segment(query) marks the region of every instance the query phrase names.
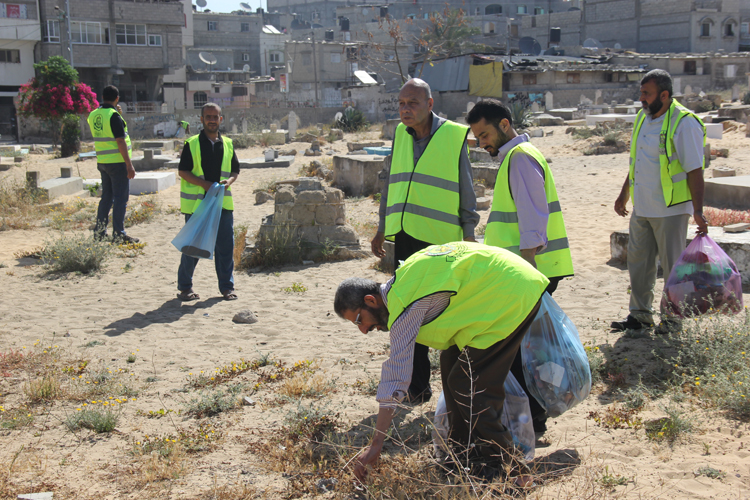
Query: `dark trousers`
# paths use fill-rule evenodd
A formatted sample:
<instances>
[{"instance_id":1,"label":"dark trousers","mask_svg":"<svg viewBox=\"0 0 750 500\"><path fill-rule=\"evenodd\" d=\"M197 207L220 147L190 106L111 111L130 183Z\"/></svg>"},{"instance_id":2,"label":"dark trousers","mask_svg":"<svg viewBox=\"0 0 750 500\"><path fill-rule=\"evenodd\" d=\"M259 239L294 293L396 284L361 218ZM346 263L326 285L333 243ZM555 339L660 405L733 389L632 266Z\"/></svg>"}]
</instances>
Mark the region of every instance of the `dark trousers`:
<instances>
[{"instance_id":1,"label":"dark trousers","mask_svg":"<svg viewBox=\"0 0 750 500\"><path fill-rule=\"evenodd\" d=\"M459 453L469 453L469 458L478 457L490 461L507 461L509 452L513 456L513 440L509 430L500 422L505 396L504 383L517 352L526 333L535 318L541 303L541 298L521 324L507 337L486 349L467 347L462 351L455 345L441 352L440 362L442 382L449 422L449 440ZM475 444L474 448L470 449L470 444Z\"/></svg>"},{"instance_id":2,"label":"dark trousers","mask_svg":"<svg viewBox=\"0 0 750 500\"><path fill-rule=\"evenodd\" d=\"M428 400L431 395L431 391L429 383L431 371L429 357L429 347L415 342L413 361L413 370L412 379L409 388L409 396L418 396L424 393L424 398ZM399 261L403 261L413 254L431 245L430 243L418 240L401 231L395 235L394 240L395 267L398 267Z\"/></svg>"},{"instance_id":3,"label":"dark trousers","mask_svg":"<svg viewBox=\"0 0 750 500\"><path fill-rule=\"evenodd\" d=\"M100 172L101 178L102 195L98 208L95 234L100 237L105 237L109 219L109 213L112 209L113 236L120 236L125 235L124 224L127 203L129 198L129 182L126 165L123 163L97 164L97 168Z\"/></svg>"},{"instance_id":4,"label":"dark trousers","mask_svg":"<svg viewBox=\"0 0 750 500\"><path fill-rule=\"evenodd\" d=\"M523 366L521 352L519 348L510 370L513 374L527 395L528 396L532 418L539 425L545 423L547 419L546 411L535 398L528 391L525 378L523 372ZM550 278L550 283L545 291L551 295L553 294L562 278L554 277L556 278Z\"/></svg>"},{"instance_id":5,"label":"dark trousers","mask_svg":"<svg viewBox=\"0 0 750 500\"><path fill-rule=\"evenodd\" d=\"M222 294L227 291L234 290L233 270L234 266L233 256L234 244L233 219L233 210L222 210L217 236L214 254L215 267L220 291ZM182 253L178 273L178 289L182 292L192 289L192 280L194 271L199 259ZM190 219L192 214L185 214L185 223Z\"/></svg>"}]
</instances>

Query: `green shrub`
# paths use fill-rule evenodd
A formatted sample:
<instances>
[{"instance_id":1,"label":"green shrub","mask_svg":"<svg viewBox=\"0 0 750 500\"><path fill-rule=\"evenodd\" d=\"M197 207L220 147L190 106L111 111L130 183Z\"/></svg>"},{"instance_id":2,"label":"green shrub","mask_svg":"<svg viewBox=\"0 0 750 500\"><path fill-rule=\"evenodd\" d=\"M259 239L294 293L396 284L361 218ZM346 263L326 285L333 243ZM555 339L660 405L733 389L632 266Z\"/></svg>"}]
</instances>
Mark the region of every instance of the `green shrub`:
<instances>
[{"instance_id":1,"label":"green shrub","mask_svg":"<svg viewBox=\"0 0 750 500\"><path fill-rule=\"evenodd\" d=\"M226 391L219 389L213 391L201 392L199 397L193 398L183 404L185 408L184 413L198 418L209 417L236 408L239 404L239 394L243 388L242 384L238 384L228 387Z\"/></svg>"},{"instance_id":2,"label":"green shrub","mask_svg":"<svg viewBox=\"0 0 750 500\"><path fill-rule=\"evenodd\" d=\"M242 135L233 136L232 139L233 145L235 149L242 149L251 147L255 145L255 140L249 135L244 134Z\"/></svg>"},{"instance_id":3,"label":"green shrub","mask_svg":"<svg viewBox=\"0 0 750 500\"><path fill-rule=\"evenodd\" d=\"M63 117L62 122L61 145L61 156L63 158L72 156L78 153L80 149L80 139L81 135L80 124L80 116L73 114L68 114Z\"/></svg>"},{"instance_id":4,"label":"green shrub","mask_svg":"<svg viewBox=\"0 0 750 500\"><path fill-rule=\"evenodd\" d=\"M97 433L111 432L116 428L120 414L120 409L113 406L98 408L93 407L89 408L80 408L66 420L66 425L72 432L81 428L90 429Z\"/></svg>"},{"instance_id":5,"label":"green shrub","mask_svg":"<svg viewBox=\"0 0 750 500\"><path fill-rule=\"evenodd\" d=\"M335 127L340 129L347 133L360 131L369 127L369 123L366 118L363 112L357 109L351 107L347 107L340 118L336 120Z\"/></svg>"},{"instance_id":6,"label":"green shrub","mask_svg":"<svg viewBox=\"0 0 750 500\"><path fill-rule=\"evenodd\" d=\"M603 145L606 146L616 146L618 141L618 134L615 132L607 132L603 137Z\"/></svg>"},{"instance_id":7,"label":"green shrub","mask_svg":"<svg viewBox=\"0 0 750 500\"><path fill-rule=\"evenodd\" d=\"M258 266L266 268L280 266L292 263L298 263L301 259L301 241L297 236L295 227L291 225L277 225L267 232L259 232L254 250L251 253L248 262L247 267L254 267Z\"/></svg>"},{"instance_id":8,"label":"green shrub","mask_svg":"<svg viewBox=\"0 0 750 500\"><path fill-rule=\"evenodd\" d=\"M671 444L693 430L693 425L690 418L684 418L681 411L675 407L663 408L668 416L645 423L646 436L651 440L660 442L665 441Z\"/></svg>"},{"instance_id":9,"label":"green shrub","mask_svg":"<svg viewBox=\"0 0 750 500\"><path fill-rule=\"evenodd\" d=\"M92 234L88 236L81 234L70 236L62 234L58 239L46 242L41 254L42 259L50 272L57 273L79 272L85 274L89 274L100 270L111 252L111 246L105 242L95 240Z\"/></svg>"},{"instance_id":10,"label":"green shrub","mask_svg":"<svg viewBox=\"0 0 750 500\"><path fill-rule=\"evenodd\" d=\"M670 336L667 341L676 353L666 361L673 375L675 382L684 388L689 388L718 409L742 419L750 417L750 312L746 311L737 316L727 316L709 312L708 316L683 321L682 332Z\"/></svg>"},{"instance_id":11,"label":"green shrub","mask_svg":"<svg viewBox=\"0 0 750 500\"><path fill-rule=\"evenodd\" d=\"M750 91L749 91L745 93L742 98L742 104L746 105L750 105Z\"/></svg>"},{"instance_id":12,"label":"green shrub","mask_svg":"<svg viewBox=\"0 0 750 500\"><path fill-rule=\"evenodd\" d=\"M511 104L510 108L512 116L513 126L516 130L528 128L531 124L530 119L532 114L530 107L527 106L519 102L515 102Z\"/></svg>"}]
</instances>

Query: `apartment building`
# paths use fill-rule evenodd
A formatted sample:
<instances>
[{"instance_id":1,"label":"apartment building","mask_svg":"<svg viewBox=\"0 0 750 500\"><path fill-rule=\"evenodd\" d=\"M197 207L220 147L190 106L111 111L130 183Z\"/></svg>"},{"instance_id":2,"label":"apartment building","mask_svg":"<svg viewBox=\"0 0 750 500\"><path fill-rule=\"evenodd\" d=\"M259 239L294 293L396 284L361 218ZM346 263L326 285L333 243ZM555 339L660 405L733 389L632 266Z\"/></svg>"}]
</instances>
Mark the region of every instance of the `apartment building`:
<instances>
[{"instance_id":1,"label":"apartment building","mask_svg":"<svg viewBox=\"0 0 750 500\"><path fill-rule=\"evenodd\" d=\"M126 112L153 111L161 101L163 77L172 73L184 66L183 49L183 30L187 22L185 4L178 0L134 1L113 0L39 0L42 35L42 41L37 52L37 60L45 60L52 56L64 56L79 73L80 80L88 84L100 95L106 85L113 84L118 87Z\"/></svg>"},{"instance_id":2,"label":"apartment building","mask_svg":"<svg viewBox=\"0 0 750 500\"><path fill-rule=\"evenodd\" d=\"M20 0L11 3L0 3L0 133L3 139L17 137L17 128L16 113L13 100L18 94L19 87L34 76L34 47L41 39L39 19L39 14L36 1Z\"/></svg>"}]
</instances>

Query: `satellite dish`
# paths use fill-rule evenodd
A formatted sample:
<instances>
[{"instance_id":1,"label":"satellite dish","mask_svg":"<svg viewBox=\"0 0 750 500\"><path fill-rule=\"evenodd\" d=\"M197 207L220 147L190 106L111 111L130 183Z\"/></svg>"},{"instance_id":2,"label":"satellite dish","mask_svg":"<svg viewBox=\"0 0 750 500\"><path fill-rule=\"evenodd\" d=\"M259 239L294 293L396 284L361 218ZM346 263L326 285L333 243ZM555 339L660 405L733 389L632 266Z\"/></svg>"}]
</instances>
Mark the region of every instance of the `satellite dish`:
<instances>
[{"instance_id":1,"label":"satellite dish","mask_svg":"<svg viewBox=\"0 0 750 500\"><path fill-rule=\"evenodd\" d=\"M622 49L622 47L620 43L615 43L614 45L614 49L618 50Z\"/></svg>"},{"instance_id":2,"label":"satellite dish","mask_svg":"<svg viewBox=\"0 0 750 500\"><path fill-rule=\"evenodd\" d=\"M369 11L369 9L365 8L362 9L362 14L365 15L367 15Z\"/></svg>"},{"instance_id":3,"label":"satellite dish","mask_svg":"<svg viewBox=\"0 0 750 500\"><path fill-rule=\"evenodd\" d=\"M537 40L531 37L522 37L519 41L519 48L522 53L534 55L541 55L541 46Z\"/></svg>"},{"instance_id":4,"label":"satellite dish","mask_svg":"<svg viewBox=\"0 0 750 500\"><path fill-rule=\"evenodd\" d=\"M602 45L597 39L589 38L584 41L583 46L583 47L590 48L600 48L603 46Z\"/></svg>"},{"instance_id":5,"label":"satellite dish","mask_svg":"<svg viewBox=\"0 0 750 500\"><path fill-rule=\"evenodd\" d=\"M250 66L247 64L246 63L243 67L243 72L247 73L250 72Z\"/></svg>"},{"instance_id":6,"label":"satellite dish","mask_svg":"<svg viewBox=\"0 0 750 500\"><path fill-rule=\"evenodd\" d=\"M210 52L200 52L199 55L200 60L207 64L211 65L216 63L217 62L217 58Z\"/></svg>"},{"instance_id":7,"label":"satellite dish","mask_svg":"<svg viewBox=\"0 0 750 500\"><path fill-rule=\"evenodd\" d=\"M246 11L251 11L253 10L251 6L247 3L245 2L241 2L240 5L241 8Z\"/></svg>"},{"instance_id":8,"label":"satellite dish","mask_svg":"<svg viewBox=\"0 0 750 500\"><path fill-rule=\"evenodd\" d=\"M196 0L196 5L199 7L204 8L208 5L207 4L206 0Z\"/></svg>"}]
</instances>

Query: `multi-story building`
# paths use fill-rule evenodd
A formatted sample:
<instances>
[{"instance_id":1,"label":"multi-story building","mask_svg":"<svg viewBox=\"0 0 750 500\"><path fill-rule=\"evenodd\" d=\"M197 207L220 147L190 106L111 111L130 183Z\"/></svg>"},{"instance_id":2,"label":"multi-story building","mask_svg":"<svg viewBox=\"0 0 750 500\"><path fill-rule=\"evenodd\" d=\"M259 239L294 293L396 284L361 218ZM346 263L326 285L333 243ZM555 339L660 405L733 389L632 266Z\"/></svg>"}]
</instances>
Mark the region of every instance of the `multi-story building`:
<instances>
[{"instance_id":1,"label":"multi-story building","mask_svg":"<svg viewBox=\"0 0 750 500\"><path fill-rule=\"evenodd\" d=\"M56 55L66 57L79 73L80 80L90 85L100 95L105 85L114 84L119 88L121 100L127 111L154 110L161 99L163 77L184 66L182 29L187 24L187 13L181 0L158 0L150 2L115 0L39 0L43 38L37 54L39 61Z\"/></svg>"},{"instance_id":2,"label":"multi-story building","mask_svg":"<svg viewBox=\"0 0 750 500\"><path fill-rule=\"evenodd\" d=\"M18 0L12 3L0 3L0 133L4 138L17 136L17 128L16 113L13 100L18 94L19 87L34 76L34 47L41 39L39 19L39 14L36 1L24 0Z\"/></svg>"},{"instance_id":3,"label":"multi-story building","mask_svg":"<svg viewBox=\"0 0 750 500\"><path fill-rule=\"evenodd\" d=\"M175 69L174 72L164 76L163 81L163 101L167 106L167 110L171 112L176 109L185 109L187 101L187 84L188 80L187 65L183 63L183 65ZM193 26L193 12L191 0L181 0L184 7L185 19L185 23L181 29L182 35L182 58L183 62L187 61L187 51L194 45Z\"/></svg>"},{"instance_id":4,"label":"multi-story building","mask_svg":"<svg viewBox=\"0 0 750 500\"><path fill-rule=\"evenodd\" d=\"M193 14L194 23L193 27L194 45L195 50L209 51L214 49L231 50L232 54L231 61L227 61L228 67L220 67L221 70L242 70L247 65L251 74L257 76L261 73L260 36L263 25L263 17L262 13L237 12L228 14L209 12L197 12Z\"/></svg>"}]
</instances>

